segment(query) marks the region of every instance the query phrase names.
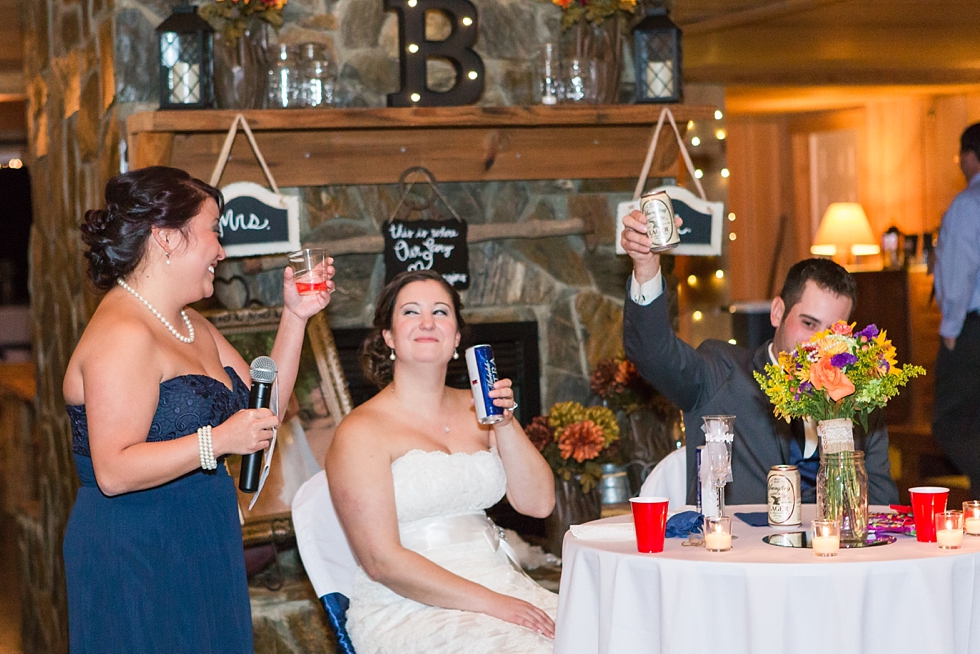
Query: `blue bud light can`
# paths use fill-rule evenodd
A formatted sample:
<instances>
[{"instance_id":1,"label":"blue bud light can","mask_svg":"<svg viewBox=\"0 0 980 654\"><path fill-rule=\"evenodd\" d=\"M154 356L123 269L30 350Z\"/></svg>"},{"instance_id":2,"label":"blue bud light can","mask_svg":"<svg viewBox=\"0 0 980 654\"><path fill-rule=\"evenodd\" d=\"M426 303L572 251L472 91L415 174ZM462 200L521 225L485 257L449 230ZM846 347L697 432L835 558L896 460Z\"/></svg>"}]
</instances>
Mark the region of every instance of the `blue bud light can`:
<instances>
[{"instance_id":1,"label":"blue bud light can","mask_svg":"<svg viewBox=\"0 0 980 654\"><path fill-rule=\"evenodd\" d=\"M465 355L471 388L475 402L475 407L478 419L481 424L493 424L503 420L504 409L493 404L493 399L488 395L498 378L492 350L490 345L483 344L466 348Z\"/></svg>"}]
</instances>

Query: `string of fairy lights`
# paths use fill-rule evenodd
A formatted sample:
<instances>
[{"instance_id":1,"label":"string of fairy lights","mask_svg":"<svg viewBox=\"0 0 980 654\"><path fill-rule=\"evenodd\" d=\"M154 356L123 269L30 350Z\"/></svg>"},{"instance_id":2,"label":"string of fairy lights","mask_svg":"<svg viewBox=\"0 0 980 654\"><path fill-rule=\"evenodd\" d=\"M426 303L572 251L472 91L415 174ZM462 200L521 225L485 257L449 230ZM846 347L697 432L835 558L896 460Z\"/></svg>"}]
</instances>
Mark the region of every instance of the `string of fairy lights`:
<instances>
[{"instance_id":1,"label":"string of fairy lights","mask_svg":"<svg viewBox=\"0 0 980 654\"><path fill-rule=\"evenodd\" d=\"M728 288L723 257L692 257L687 263L687 275L683 278L681 293L686 299L686 313L692 331L690 335L693 341L699 342L705 338L723 338L734 344L736 339L730 338L730 324L726 313L720 312L720 307L726 305ZM685 139L695 167L694 176L702 182L710 199L727 201L727 185L731 177L731 172L727 166L725 142L728 136L724 111L716 108L712 118L697 121L693 120L688 121ZM727 212L726 217L728 222L727 237L730 243L737 240L735 226L736 216L734 212Z\"/></svg>"}]
</instances>

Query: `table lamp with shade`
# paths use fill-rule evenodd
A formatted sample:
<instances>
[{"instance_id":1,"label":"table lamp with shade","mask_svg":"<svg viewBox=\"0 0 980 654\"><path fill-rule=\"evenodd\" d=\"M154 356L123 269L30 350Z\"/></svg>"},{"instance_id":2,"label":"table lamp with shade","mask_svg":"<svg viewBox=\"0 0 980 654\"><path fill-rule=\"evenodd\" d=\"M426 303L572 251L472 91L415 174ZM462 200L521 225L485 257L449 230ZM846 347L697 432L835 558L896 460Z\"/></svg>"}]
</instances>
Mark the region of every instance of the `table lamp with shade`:
<instances>
[{"instance_id":1,"label":"table lamp with shade","mask_svg":"<svg viewBox=\"0 0 980 654\"><path fill-rule=\"evenodd\" d=\"M862 206L858 203L850 202L837 202L829 205L823 217L813 243L810 249L811 253L818 256L828 256L842 264L854 264L859 256L877 255L881 251Z\"/></svg>"}]
</instances>

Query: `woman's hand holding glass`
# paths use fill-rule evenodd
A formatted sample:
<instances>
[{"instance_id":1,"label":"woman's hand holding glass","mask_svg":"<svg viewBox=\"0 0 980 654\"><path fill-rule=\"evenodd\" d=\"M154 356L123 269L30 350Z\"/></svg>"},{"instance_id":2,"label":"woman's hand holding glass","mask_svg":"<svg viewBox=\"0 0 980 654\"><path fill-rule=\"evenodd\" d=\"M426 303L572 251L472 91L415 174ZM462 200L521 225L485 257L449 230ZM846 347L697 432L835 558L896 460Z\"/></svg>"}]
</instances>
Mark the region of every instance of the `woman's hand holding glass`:
<instances>
[{"instance_id":1,"label":"woman's hand holding glass","mask_svg":"<svg viewBox=\"0 0 980 654\"><path fill-rule=\"evenodd\" d=\"M335 284L332 279L335 273L333 257L328 257L322 265L324 267L323 274L326 280L326 291L320 291L313 293L301 294L297 288L294 270L287 266L284 272L284 285L283 289L284 307L301 318L307 319L326 308L330 301L332 293L335 289Z\"/></svg>"}]
</instances>

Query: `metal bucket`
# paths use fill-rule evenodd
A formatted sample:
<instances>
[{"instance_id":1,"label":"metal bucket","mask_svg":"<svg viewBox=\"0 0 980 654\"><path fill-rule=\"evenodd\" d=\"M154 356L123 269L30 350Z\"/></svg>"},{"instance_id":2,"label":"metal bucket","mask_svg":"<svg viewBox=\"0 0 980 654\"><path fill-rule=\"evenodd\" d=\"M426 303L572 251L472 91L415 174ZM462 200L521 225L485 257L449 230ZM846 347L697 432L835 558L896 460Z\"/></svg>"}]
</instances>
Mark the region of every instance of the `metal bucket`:
<instances>
[{"instance_id":1,"label":"metal bucket","mask_svg":"<svg viewBox=\"0 0 980 654\"><path fill-rule=\"evenodd\" d=\"M614 464L602 464L602 478L599 486L602 504L619 504L628 502L631 496L629 479L627 473L627 466L618 466Z\"/></svg>"}]
</instances>

